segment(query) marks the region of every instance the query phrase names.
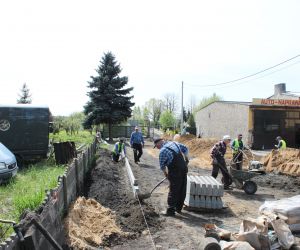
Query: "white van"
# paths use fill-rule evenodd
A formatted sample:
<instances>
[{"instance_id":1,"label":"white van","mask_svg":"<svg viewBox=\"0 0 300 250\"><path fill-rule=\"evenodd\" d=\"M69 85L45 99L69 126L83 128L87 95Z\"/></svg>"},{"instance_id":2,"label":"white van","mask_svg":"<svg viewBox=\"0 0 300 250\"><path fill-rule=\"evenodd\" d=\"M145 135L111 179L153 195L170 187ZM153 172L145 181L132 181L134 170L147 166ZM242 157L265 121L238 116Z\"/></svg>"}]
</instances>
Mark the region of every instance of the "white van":
<instances>
[{"instance_id":1,"label":"white van","mask_svg":"<svg viewBox=\"0 0 300 250\"><path fill-rule=\"evenodd\" d=\"M17 174L18 168L16 158L14 154L6 147L0 142L0 184L6 182L11 178Z\"/></svg>"}]
</instances>

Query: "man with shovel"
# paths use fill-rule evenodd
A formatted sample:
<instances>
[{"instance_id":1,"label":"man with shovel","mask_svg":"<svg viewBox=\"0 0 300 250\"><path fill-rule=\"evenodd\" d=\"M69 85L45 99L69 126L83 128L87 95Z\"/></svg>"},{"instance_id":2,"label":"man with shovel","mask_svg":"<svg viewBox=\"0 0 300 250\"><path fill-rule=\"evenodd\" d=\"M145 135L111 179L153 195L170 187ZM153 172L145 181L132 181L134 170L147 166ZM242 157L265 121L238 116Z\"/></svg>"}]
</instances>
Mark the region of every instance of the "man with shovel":
<instances>
[{"instance_id":1,"label":"man with shovel","mask_svg":"<svg viewBox=\"0 0 300 250\"><path fill-rule=\"evenodd\" d=\"M233 140L230 146L232 150L233 154L233 156L232 160L237 170L242 170L243 160L243 150L247 149L244 146L242 139L242 134L238 134L238 135L237 139Z\"/></svg>"},{"instance_id":2,"label":"man with shovel","mask_svg":"<svg viewBox=\"0 0 300 250\"><path fill-rule=\"evenodd\" d=\"M218 175L219 170L221 170L223 176L224 184L224 190L228 190L232 189L228 186L231 184L232 180L228 171L225 160L224 156L225 156L227 145L230 144L231 139L229 135L225 135L221 141L215 144L211 150L212 164L212 176L216 179Z\"/></svg>"},{"instance_id":3,"label":"man with shovel","mask_svg":"<svg viewBox=\"0 0 300 250\"><path fill-rule=\"evenodd\" d=\"M183 207L184 202L186 194L187 174L188 170L187 166L188 162L188 150L186 146L182 144L175 142L169 142L165 141L161 138L157 138L159 139L154 140L154 146L160 150L159 159L160 167L164 174L168 179L170 183L168 197L167 201L168 205L167 210L162 215L169 216L175 216L175 212L180 213Z\"/></svg>"}]
</instances>

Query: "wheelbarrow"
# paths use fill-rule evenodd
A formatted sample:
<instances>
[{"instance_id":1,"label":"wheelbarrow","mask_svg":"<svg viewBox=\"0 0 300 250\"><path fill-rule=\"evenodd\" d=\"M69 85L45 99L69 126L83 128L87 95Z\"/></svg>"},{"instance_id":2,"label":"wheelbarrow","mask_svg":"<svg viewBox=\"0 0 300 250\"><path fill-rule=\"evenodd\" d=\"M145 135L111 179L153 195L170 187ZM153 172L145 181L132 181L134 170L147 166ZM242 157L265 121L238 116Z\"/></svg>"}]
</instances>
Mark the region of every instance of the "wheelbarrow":
<instances>
[{"instance_id":1,"label":"wheelbarrow","mask_svg":"<svg viewBox=\"0 0 300 250\"><path fill-rule=\"evenodd\" d=\"M232 182L234 182L236 187L236 188L244 190L245 193L251 195L256 193L257 189L257 184L253 181L251 181L252 178L260 174L258 173L249 171L239 170L234 169L231 165L229 168L229 173L232 179Z\"/></svg>"},{"instance_id":2,"label":"wheelbarrow","mask_svg":"<svg viewBox=\"0 0 300 250\"><path fill-rule=\"evenodd\" d=\"M219 167L226 171L228 173L229 177L229 181L228 185L230 185L233 183L234 183L236 188L244 190L245 193L248 194L255 194L255 193L257 190L257 184L253 181L249 180L252 178L258 175L259 173L248 171L234 169L232 166L229 166L229 170L228 172L228 168L225 170L223 166L220 164L219 163ZM221 181L224 185L224 177L223 178L222 176Z\"/></svg>"}]
</instances>

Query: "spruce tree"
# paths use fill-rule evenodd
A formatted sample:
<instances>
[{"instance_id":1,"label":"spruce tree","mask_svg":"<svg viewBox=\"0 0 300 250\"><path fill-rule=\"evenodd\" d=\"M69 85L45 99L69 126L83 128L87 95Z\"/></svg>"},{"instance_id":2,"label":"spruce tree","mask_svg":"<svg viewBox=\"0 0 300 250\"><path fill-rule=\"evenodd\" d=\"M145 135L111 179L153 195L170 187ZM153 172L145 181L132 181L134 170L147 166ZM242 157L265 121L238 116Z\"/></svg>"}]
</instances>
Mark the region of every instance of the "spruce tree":
<instances>
[{"instance_id":1,"label":"spruce tree","mask_svg":"<svg viewBox=\"0 0 300 250\"><path fill-rule=\"evenodd\" d=\"M104 53L98 68L97 70L96 68L97 76L91 76L92 81L88 82L88 87L92 90L87 93L90 99L84 107L84 111L86 118L83 124L85 128L91 128L92 125L98 125L101 123L108 124L109 128L109 138L112 139L111 130L112 124L116 124L124 121L131 116L132 109L131 108L135 104L131 102L132 96L128 96L133 89L134 88L123 88L128 82L128 76L120 77L119 75L122 69L111 52Z\"/></svg>"},{"instance_id":2,"label":"spruce tree","mask_svg":"<svg viewBox=\"0 0 300 250\"><path fill-rule=\"evenodd\" d=\"M20 104L31 104L32 100L31 98L31 94L29 93L30 91L25 82L22 86L21 90L21 94L19 94L20 99L17 99L17 103Z\"/></svg>"}]
</instances>

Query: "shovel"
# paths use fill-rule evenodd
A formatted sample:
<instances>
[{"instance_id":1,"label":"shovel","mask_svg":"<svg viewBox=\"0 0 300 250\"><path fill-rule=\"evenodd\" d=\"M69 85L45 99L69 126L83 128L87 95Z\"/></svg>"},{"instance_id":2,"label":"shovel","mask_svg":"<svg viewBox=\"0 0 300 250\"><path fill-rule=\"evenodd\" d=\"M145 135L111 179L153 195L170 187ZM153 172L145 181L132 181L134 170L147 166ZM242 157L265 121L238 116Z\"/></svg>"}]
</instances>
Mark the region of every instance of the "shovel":
<instances>
[{"instance_id":1,"label":"shovel","mask_svg":"<svg viewBox=\"0 0 300 250\"><path fill-rule=\"evenodd\" d=\"M142 200L150 198L153 191L164 182L167 178L166 176L164 179L163 179L155 185L155 187L148 193L142 194L138 194L139 201L140 200Z\"/></svg>"}]
</instances>

